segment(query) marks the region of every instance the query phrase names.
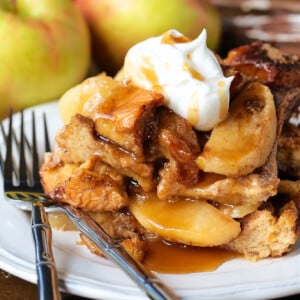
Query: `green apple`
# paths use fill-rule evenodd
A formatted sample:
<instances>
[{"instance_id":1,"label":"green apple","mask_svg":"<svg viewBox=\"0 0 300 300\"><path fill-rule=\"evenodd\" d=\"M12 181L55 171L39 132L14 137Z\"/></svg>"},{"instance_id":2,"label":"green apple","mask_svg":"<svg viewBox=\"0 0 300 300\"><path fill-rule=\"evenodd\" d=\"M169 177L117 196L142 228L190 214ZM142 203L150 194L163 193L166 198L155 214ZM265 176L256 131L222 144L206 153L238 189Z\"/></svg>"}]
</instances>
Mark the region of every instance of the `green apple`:
<instances>
[{"instance_id":1,"label":"green apple","mask_svg":"<svg viewBox=\"0 0 300 300\"><path fill-rule=\"evenodd\" d=\"M221 22L220 17L215 8L206 1L202 0L75 0L75 2L80 9L87 20L91 30L93 51L95 60L102 71L106 71L110 75L115 75L116 71L122 66L124 58L129 48L138 42L152 36L158 36L170 29L176 29L188 37L192 39L198 36L203 28L206 28L208 35L208 47L215 51L219 41L221 30Z\"/></svg>"},{"instance_id":2,"label":"green apple","mask_svg":"<svg viewBox=\"0 0 300 300\"><path fill-rule=\"evenodd\" d=\"M9 107L19 109L60 97L65 91L83 79L90 65L90 34L86 22L78 9L71 0L0 0L0 87L0 117L3 118Z\"/></svg>"}]
</instances>

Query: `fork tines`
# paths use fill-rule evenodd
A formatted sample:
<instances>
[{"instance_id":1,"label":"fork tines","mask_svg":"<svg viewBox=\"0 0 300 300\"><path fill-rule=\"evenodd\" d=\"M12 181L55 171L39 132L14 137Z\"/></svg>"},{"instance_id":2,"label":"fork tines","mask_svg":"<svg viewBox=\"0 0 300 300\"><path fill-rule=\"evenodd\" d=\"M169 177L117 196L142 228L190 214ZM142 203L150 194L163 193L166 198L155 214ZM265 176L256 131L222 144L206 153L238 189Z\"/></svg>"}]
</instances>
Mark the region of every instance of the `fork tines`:
<instances>
[{"instance_id":1,"label":"fork tines","mask_svg":"<svg viewBox=\"0 0 300 300\"><path fill-rule=\"evenodd\" d=\"M11 110L9 115L8 126L8 131L6 135L3 124L1 122L1 131L6 143L6 155L1 155L2 168L4 179L4 187L6 191L13 189L14 190L21 190L29 186L39 191L41 190L41 185L39 177L39 154L37 145L36 122L35 112L31 111L31 142L25 133L29 130L25 130L24 113L23 109L20 113L19 134L14 130L14 122L15 116ZM44 137L45 143L45 151L50 151L50 145L45 114L43 114ZM15 161L15 157L19 157L19 161ZM19 155L15 155L16 151Z\"/></svg>"}]
</instances>

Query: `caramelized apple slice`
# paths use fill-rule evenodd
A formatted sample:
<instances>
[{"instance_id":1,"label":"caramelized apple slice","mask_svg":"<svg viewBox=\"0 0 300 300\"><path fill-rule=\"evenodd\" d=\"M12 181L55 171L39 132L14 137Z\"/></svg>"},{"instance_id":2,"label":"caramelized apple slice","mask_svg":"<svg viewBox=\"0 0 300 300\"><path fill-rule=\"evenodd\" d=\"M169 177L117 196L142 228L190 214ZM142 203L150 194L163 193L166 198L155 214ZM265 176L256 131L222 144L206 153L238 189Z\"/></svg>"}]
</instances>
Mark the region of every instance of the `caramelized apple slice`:
<instances>
[{"instance_id":1,"label":"caramelized apple slice","mask_svg":"<svg viewBox=\"0 0 300 300\"><path fill-rule=\"evenodd\" d=\"M230 108L229 117L214 128L210 137L204 148L202 153L198 156L197 161L199 168L206 172L210 172L228 176L241 176L249 174L255 169L263 165L271 151L276 135L277 124L275 107L272 94L268 87L259 83L250 83L234 100Z\"/></svg>"},{"instance_id":2,"label":"caramelized apple slice","mask_svg":"<svg viewBox=\"0 0 300 300\"><path fill-rule=\"evenodd\" d=\"M81 83L70 89L60 98L59 103L59 112L61 116L62 120L64 124L68 124L72 116L79 114L91 117L92 111L97 109L95 108L100 105L104 98L108 96L112 90L120 86L119 82L104 74L100 74L100 75L88 78Z\"/></svg>"},{"instance_id":3,"label":"caramelized apple slice","mask_svg":"<svg viewBox=\"0 0 300 300\"><path fill-rule=\"evenodd\" d=\"M178 200L170 202L159 200L154 194L145 196L143 199L139 199L140 196L133 196L130 201L130 210L142 226L158 235L162 238L174 242L183 243L189 245L206 247L207 246L217 246L228 242L237 237L240 232L240 226L238 222L225 215L216 208L204 201Z\"/></svg>"},{"instance_id":4,"label":"caramelized apple slice","mask_svg":"<svg viewBox=\"0 0 300 300\"><path fill-rule=\"evenodd\" d=\"M97 133L106 138L113 141L113 143L118 145L127 151L132 153L142 161L144 158L144 150L145 145L151 144L156 134L156 108L163 104L163 95L128 84L124 82L117 81L110 77L103 74L86 79L85 81L70 90L64 94L59 103L60 111L64 123L68 123L71 116L77 113L81 114L90 118L94 121Z\"/></svg>"}]
</instances>

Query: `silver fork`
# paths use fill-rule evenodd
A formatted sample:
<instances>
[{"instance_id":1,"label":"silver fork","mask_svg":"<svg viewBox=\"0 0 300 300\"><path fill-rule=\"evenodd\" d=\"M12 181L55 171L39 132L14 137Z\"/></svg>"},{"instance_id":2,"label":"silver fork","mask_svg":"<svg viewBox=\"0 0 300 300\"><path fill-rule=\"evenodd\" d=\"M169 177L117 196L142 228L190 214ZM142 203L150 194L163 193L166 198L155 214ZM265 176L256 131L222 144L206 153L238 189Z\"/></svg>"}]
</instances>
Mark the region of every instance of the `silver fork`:
<instances>
[{"instance_id":1,"label":"silver fork","mask_svg":"<svg viewBox=\"0 0 300 300\"><path fill-rule=\"evenodd\" d=\"M4 189L6 197L10 199L20 208L28 210L32 209L32 228L36 249L36 260L40 299L50 300L51 299L59 299L58 284L53 255L51 248L51 229L49 225L45 211L48 207L62 209L81 233L88 237L105 255L108 258L116 264L135 281L142 290L148 295L150 299L161 300L175 300L179 298L151 272L147 270L140 264L136 262L118 242L113 239L90 217L77 208L67 205L58 205L45 196L39 178L39 169L35 122L35 117L32 111L32 142L30 143L25 135L23 111L20 114L21 118L19 143L13 129L13 112L10 113L8 133L7 136L1 123L1 130L6 142L6 156L4 161L0 156L3 165ZM14 140L20 153L19 166L18 171L14 164L12 149ZM45 151L50 151L50 147L46 119L44 114L44 129ZM31 157L31 165L29 169L26 161L25 148L29 148ZM18 184L14 182L13 173L17 173L19 176ZM27 171L31 169L31 173Z\"/></svg>"},{"instance_id":2,"label":"silver fork","mask_svg":"<svg viewBox=\"0 0 300 300\"><path fill-rule=\"evenodd\" d=\"M29 174L26 161L26 141L29 147L28 139L24 135L24 117L23 110L20 114L21 119L20 128L20 134L19 143L13 129L13 111L10 112L8 133L6 139L6 154L3 168L4 186L5 196L14 201L15 204L22 204L26 203L31 205L32 216L31 217L31 225L35 246L36 266L38 281L39 295L39 299L44 300L60 299L58 279L53 253L51 245L52 237L51 229L44 208L43 201L46 200L42 192L42 187L39 178L39 160L36 140L34 111L32 114L32 134L31 153L32 157L31 162L31 174ZM16 167L13 153L14 147L14 142L19 152L19 162L18 167ZM45 143L46 151L50 150L46 128L45 125ZM3 126L1 126L3 134Z\"/></svg>"}]
</instances>

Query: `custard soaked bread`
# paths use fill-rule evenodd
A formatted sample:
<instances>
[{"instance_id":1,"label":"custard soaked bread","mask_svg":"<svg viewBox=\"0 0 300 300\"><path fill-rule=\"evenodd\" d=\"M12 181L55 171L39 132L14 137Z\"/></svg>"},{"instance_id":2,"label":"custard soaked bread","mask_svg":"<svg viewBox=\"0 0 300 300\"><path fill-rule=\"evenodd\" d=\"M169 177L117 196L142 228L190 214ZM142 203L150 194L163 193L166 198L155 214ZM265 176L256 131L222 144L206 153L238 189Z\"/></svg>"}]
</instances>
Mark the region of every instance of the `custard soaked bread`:
<instances>
[{"instance_id":1,"label":"custard soaked bread","mask_svg":"<svg viewBox=\"0 0 300 300\"><path fill-rule=\"evenodd\" d=\"M170 242L203 247L217 246L236 251L251 259L260 259L270 256L280 256L291 250L297 239L298 208L300 197L297 191L297 183L300 178L294 167L299 165L298 128L288 123L299 105L300 98L296 79L288 86L282 87L278 75L272 74L278 65L273 56L267 58L268 65L272 65L270 76L254 76L255 70L252 64L250 73L239 67L237 62L244 64L246 54L251 55L251 46L255 51L268 49L268 53L275 51L278 57L278 50L263 43L245 46L247 51L236 49L223 61L212 56L207 68L220 63L225 73L232 77L215 79L216 74L223 76L221 67L214 73L194 69L191 61L183 61L184 69L193 80L201 81L193 93L187 93L188 108L176 104L170 86L174 82L166 81L162 77L150 75L149 70L133 74L125 68L125 79L121 81L102 74L88 79L65 94L60 101L60 110L65 126L57 134L55 151L48 154L40 172L45 193L55 201L67 203L79 207L88 212L114 237L123 240L123 244L135 258L142 260L147 250L148 238L162 239ZM219 113L211 112L215 123L203 122L203 110L210 115L211 108L202 103L199 108L195 102L196 95L203 99L207 90L201 83L210 80L209 85L213 90L208 94L211 98L220 96ZM285 67L279 66L281 73L297 67L296 59L285 57ZM264 67L266 61L258 60L255 66L259 72L269 72ZM176 87L186 88L186 76L181 83L174 75ZM148 58L143 54L147 67L153 58L151 52ZM98 253L90 242L84 239L84 243L93 251ZM231 83L230 92L224 90L229 78ZM151 84L147 86L140 83L141 77ZM190 47L186 41L177 47ZM223 113L228 99L228 113ZM288 163L291 155L296 164ZM162 38L162 48L175 45L165 45ZM287 142L287 138L292 138L293 143ZM190 48L195 51L193 41Z\"/></svg>"}]
</instances>

